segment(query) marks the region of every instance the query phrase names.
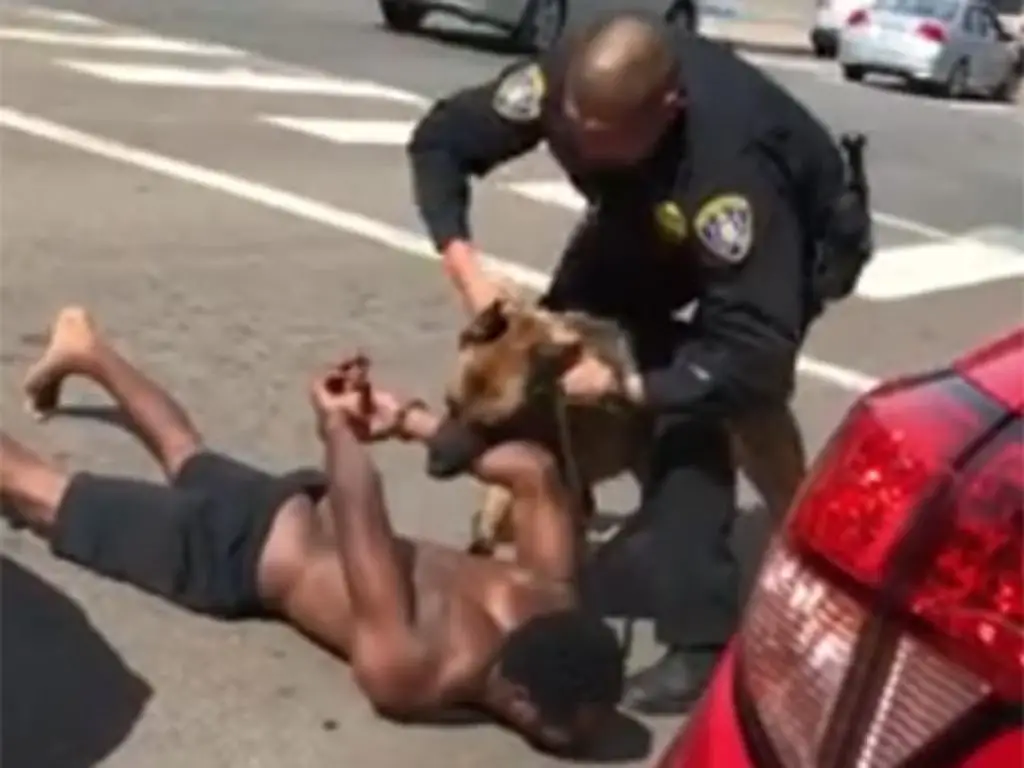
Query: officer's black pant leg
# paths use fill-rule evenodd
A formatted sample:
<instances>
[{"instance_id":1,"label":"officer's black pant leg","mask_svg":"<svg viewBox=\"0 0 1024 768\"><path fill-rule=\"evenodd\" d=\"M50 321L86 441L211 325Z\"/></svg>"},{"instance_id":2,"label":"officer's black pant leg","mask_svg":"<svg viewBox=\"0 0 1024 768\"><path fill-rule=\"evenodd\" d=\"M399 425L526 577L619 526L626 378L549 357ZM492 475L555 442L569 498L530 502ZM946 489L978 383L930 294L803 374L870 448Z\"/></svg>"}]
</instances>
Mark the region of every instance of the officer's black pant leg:
<instances>
[{"instance_id":1,"label":"officer's black pant leg","mask_svg":"<svg viewBox=\"0 0 1024 768\"><path fill-rule=\"evenodd\" d=\"M644 519L640 525L650 532L649 575L657 638L663 644L681 650L717 649L724 645L735 630L739 611L739 571L732 551L730 537L736 512L736 476L728 435L723 424L665 420L656 433L651 465L640 512Z\"/></svg>"},{"instance_id":2,"label":"officer's black pant leg","mask_svg":"<svg viewBox=\"0 0 1024 768\"><path fill-rule=\"evenodd\" d=\"M739 572L731 547L730 536L735 515L736 475L725 425L667 421L656 430L653 453L640 508L614 539L601 548L582 571L581 587L584 603L610 616L654 617L657 637L667 648L662 659L630 678L623 705L650 714L681 714L700 697L708 682L720 652L737 627L739 612Z\"/></svg>"},{"instance_id":3,"label":"officer's black pant leg","mask_svg":"<svg viewBox=\"0 0 1024 768\"><path fill-rule=\"evenodd\" d=\"M666 424L657 431L640 507L610 542L605 544L582 566L580 588L584 604L606 616L618 618L654 618L658 642L682 650L716 651L727 642L737 624L739 607L739 570L731 549L730 535L735 514L736 478L729 439L723 425L687 423Z\"/></svg>"}]
</instances>

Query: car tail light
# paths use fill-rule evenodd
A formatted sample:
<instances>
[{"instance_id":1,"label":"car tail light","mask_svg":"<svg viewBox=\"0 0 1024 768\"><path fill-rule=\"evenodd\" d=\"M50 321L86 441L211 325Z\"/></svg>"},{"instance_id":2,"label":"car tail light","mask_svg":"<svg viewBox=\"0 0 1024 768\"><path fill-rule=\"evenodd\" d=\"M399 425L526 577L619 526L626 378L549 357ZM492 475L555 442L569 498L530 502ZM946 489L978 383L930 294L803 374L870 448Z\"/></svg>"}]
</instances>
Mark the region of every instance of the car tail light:
<instances>
[{"instance_id":1,"label":"car tail light","mask_svg":"<svg viewBox=\"0 0 1024 768\"><path fill-rule=\"evenodd\" d=\"M1020 357L1013 354L1014 350L1024 349L1024 328L1020 328L970 353L957 362L955 367L962 375L988 394L1001 402L1008 410L1017 411L1024 410L1024 378Z\"/></svg>"},{"instance_id":2,"label":"car tail light","mask_svg":"<svg viewBox=\"0 0 1024 768\"><path fill-rule=\"evenodd\" d=\"M869 17L868 12L862 9L859 9L850 14L847 20L847 24L850 26L857 26L865 24L869 21Z\"/></svg>"},{"instance_id":3,"label":"car tail light","mask_svg":"<svg viewBox=\"0 0 1024 768\"><path fill-rule=\"evenodd\" d=\"M1021 702L1024 693L1024 421L959 376L952 373L885 385L859 402L824 450L769 553L751 598L739 644L740 688L764 743L784 768L818 768L834 765L881 768L896 767L947 732L956 721L985 701ZM966 360L959 369L993 377L998 353ZM1024 332L1000 349L1022 370Z\"/></svg>"},{"instance_id":4,"label":"car tail light","mask_svg":"<svg viewBox=\"0 0 1024 768\"><path fill-rule=\"evenodd\" d=\"M947 38L947 33L945 27L935 22L923 22L916 30L918 36L935 43L942 44L946 42Z\"/></svg>"}]
</instances>

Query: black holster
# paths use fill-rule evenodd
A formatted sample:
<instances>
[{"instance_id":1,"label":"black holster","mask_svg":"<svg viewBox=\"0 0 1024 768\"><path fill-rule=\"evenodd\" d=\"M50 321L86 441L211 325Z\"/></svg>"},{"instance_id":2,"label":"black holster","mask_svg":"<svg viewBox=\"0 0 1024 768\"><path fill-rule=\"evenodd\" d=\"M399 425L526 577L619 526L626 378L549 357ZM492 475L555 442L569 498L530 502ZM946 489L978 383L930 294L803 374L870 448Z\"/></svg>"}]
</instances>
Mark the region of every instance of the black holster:
<instances>
[{"instance_id":1,"label":"black holster","mask_svg":"<svg viewBox=\"0 0 1024 768\"><path fill-rule=\"evenodd\" d=\"M844 298L852 293L861 274L873 255L873 237L870 207L870 194L864 166L864 151L867 142L865 134L842 134L840 142L844 160L845 176L843 189L830 208L827 224L819 244L814 277L814 292L821 302L830 302Z\"/></svg>"}]
</instances>

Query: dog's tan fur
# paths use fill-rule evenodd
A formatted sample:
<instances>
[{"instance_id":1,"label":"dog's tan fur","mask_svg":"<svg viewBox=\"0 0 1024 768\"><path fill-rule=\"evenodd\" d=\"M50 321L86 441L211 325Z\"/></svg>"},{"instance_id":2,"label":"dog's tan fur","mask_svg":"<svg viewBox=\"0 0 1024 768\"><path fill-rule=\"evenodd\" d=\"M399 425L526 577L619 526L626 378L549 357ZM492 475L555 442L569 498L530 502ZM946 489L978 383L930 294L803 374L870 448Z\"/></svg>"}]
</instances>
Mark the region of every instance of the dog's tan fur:
<instances>
[{"instance_id":1,"label":"dog's tan fur","mask_svg":"<svg viewBox=\"0 0 1024 768\"><path fill-rule=\"evenodd\" d=\"M564 405L570 445L562 445L556 400L545 398L545 405L537 408L538 390L556 391L561 373L589 354L608 362L623 380L634 368L618 327L578 313L551 313L507 295L475 317L461 333L455 371L447 387L449 414L465 424L487 427L503 426L516 418L516 436L545 444L558 454L567 448L581 487L573 491L588 491L593 485L640 467L649 434L648 417L618 396L594 405ZM501 488L490 487L473 519L472 550L488 553L511 538L508 492ZM582 509L581 518L589 517L591 509Z\"/></svg>"},{"instance_id":2,"label":"dog's tan fur","mask_svg":"<svg viewBox=\"0 0 1024 768\"><path fill-rule=\"evenodd\" d=\"M562 445L555 399L545 397L538 408L538 392L555 392L562 372L590 354L611 365L621 382L637 368L619 326L581 313L553 313L528 304L508 293L474 318L461 333L455 371L447 386L448 414L468 426L497 427L515 421L515 436L543 443L557 453L569 450L580 487L571 490L589 495L592 485L628 472L637 476L645 465L651 426L650 416L627 401L622 391L597 404L564 406L570 445ZM805 454L795 419L788 408L774 408L736 420L729 426L736 458L774 513L781 514L788 506L804 474ZM498 545L512 541L510 498L503 488L489 487L473 519L471 550L491 554ZM580 510L580 525L585 525L592 511L585 503Z\"/></svg>"}]
</instances>

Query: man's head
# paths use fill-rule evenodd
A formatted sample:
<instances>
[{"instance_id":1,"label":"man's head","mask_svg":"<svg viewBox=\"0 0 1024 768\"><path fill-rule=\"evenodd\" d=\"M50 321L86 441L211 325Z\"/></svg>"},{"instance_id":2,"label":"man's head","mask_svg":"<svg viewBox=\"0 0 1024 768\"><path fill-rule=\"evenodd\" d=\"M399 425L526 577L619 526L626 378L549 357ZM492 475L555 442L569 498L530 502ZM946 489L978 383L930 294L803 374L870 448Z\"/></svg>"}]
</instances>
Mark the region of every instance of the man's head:
<instances>
[{"instance_id":1,"label":"man's head","mask_svg":"<svg viewBox=\"0 0 1024 768\"><path fill-rule=\"evenodd\" d=\"M651 154L668 127L680 113L683 103L679 80L679 65L669 28L659 20L634 14L622 13L596 24L584 32L570 52L564 90L564 113L571 127L579 151L584 159L598 166L627 167L642 161Z\"/></svg>"},{"instance_id":2,"label":"man's head","mask_svg":"<svg viewBox=\"0 0 1024 768\"><path fill-rule=\"evenodd\" d=\"M600 732L620 700L624 684L623 653L613 630L598 616L579 610L568 610L533 618L508 635L493 668L488 695L489 704L494 711L541 749L556 752L569 752L585 748Z\"/></svg>"},{"instance_id":3,"label":"man's head","mask_svg":"<svg viewBox=\"0 0 1024 768\"><path fill-rule=\"evenodd\" d=\"M553 386L561 373L568 369L582 351L583 340L580 334L555 315L511 297L505 297L495 302L474 317L459 335L459 352L454 373L448 383L446 397L450 414L461 421L483 427L496 426L506 423L531 399L534 388L545 383Z\"/></svg>"},{"instance_id":4,"label":"man's head","mask_svg":"<svg viewBox=\"0 0 1024 768\"><path fill-rule=\"evenodd\" d=\"M428 469L434 477L449 477L464 471L469 462L488 446L501 441L529 424L538 407L544 407L543 390L554 391L561 374L577 360L583 349L582 336L556 315L526 304L510 295L498 300L475 316L459 335L459 350L454 371L446 386L447 418L430 444Z\"/></svg>"}]
</instances>

